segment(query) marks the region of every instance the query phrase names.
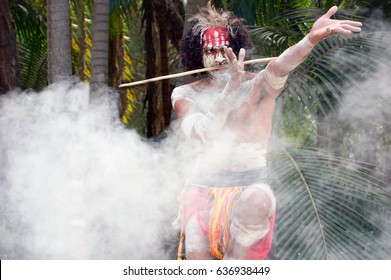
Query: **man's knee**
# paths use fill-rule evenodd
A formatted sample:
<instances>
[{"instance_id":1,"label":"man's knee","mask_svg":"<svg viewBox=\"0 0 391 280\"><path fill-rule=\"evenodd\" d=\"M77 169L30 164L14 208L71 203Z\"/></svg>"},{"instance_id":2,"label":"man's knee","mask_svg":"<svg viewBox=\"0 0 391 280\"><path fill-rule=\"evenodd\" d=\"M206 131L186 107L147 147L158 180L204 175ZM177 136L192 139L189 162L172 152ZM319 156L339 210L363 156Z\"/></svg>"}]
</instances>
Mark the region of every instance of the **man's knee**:
<instances>
[{"instance_id":1,"label":"man's knee","mask_svg":"<svg viewBox=\"0 0 391 280\"><path fill-rule=\"evenodd\" d=\"M268 186L263 188L255 187L249 187L244 190L241 195L237 203L235 215L247 223L251 224L255 224L259 223L262 219L267 219L274 213L275 209L275 199L273 194Z\"/></svg>"},{"instance_id":2,"label":"man's knee","mask_svg":"<svg viewBox=\"0 0 391 280\"><path fill-rule=\"evenodd\" d=\"M231 237L243 246L250 246L268 234L270 227L269 217L275 212L275 200L273 195L268 186L266 188L258 188L250 187L245 189L242 193L236 206L230 229L231 233Z\"/></svg>"}]
</instances>

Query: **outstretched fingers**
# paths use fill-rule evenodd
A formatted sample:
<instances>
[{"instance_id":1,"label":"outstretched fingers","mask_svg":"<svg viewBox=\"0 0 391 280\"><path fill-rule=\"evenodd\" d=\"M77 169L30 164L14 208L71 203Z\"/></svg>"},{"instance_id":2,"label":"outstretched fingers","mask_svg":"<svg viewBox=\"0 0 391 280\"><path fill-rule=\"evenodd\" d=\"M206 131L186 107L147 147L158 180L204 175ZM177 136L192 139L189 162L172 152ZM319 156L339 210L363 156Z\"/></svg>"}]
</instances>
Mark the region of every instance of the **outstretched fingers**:
<instances>
[{"instance_id":1,"label":"outstretched fingers","mask_svg":"<svg viewBox=\"0 0 391 280\"><path fill-rule=\"evenodd\" d=\"M339 26L345 30L351 31L354 32L361 32L361 27L354 26L350 25L342 24Z\"/></svg>"},{"instance_id":2,"label":"outstretched fingers","mask_svg":"<svg viewBox=\"0 0 391 280\"><path fill-rule=\"evenodd\" d=\"M232 49L233 48L228 48L224 47L226 54L230 61L229 66L230 79L228 84L232 90L236 90L239 86L242 81L242 79L244 75L244 65L243 63L245 55L245 50L241 49L237 58Z\"/></svg>"},{"instance_id":3,"label":"outstretched fingers","mask_svg":"<svg viewBox=\"0 0 391 280\"><path fill-rule=\"evenodd\" d=\"M362 25L362 23L358 21L346 20L341 20L339 21L341 24L352 25L350 26L361 27Z\"/></svg>"},{"instance_id":4,"label":"outstretched fingers","mask_svg":"<svg viewBox=\"0 0 391 280\"><path fill-rule=\"evenodd\" d=\"M313 26L310 33L310 41L315 44L328 37L334 34L338 33L346 35L350 34L353 32L361 32L362 23L357 21L349 20L342 20L334 19L330 18L338 11L338 6L334 6L328 10L326 14L325 14L316 21Z\"/></svg>"},{"instance_id":5,"label":"outstretched fingers","mask_svg":"<svg viewBox=\"0 0 391 280\"><path fill-rule=\"evenodd\" d=\"M331 34L339 33L344 34L350 34L353 32L361 32L361 24L359 25L351 25L350 23L346 22L344 23L340 22L339 24L331 28L330 31Z\"/></svg>"},{"instance_id":6,"label":"outstretched fingers","mask_svg":"<svg viewBox=\"0 0 391 280\"><path fill-rule=\"evenodd\" d=\"M323 17L331 18L338 10L338 7L336 6L331 7L329 10L328 10L326 14L323 15Z\"/></svg>"},{"instance_id":7,"label":"outstretched fingers","mask_svg":"<svg viewBox=\"0 0 391 280\"><path fill-rule=\"evenodd\" d=\"M242 72L244 69L244 64L243 64L245 57L245 49L241 48L239 52L238 65L239 68Z\"/></svg>"},{"instance_id":8,"label":"outstretched fingers","mask_svg":"<svg viewBox=\"0 0 391 280\"><path fill-rule=\"evenodd\" d=\"M239 52L239 61L242 62L244 61L245 55L245 49L241 48Z\"/></svg>"},{"instance_id":9,"label":"outstretched fingers","mask_svg":"<svg viewBox=\"0 0 391 280\"><path fill-rule=\"evenodd\" d=\"M232 49L233 48L224 47L224 50L226 54L229 59L230 62L235 62L233 61L237 60L237 58L235 54Z\"/></svg>"}]
</instances>

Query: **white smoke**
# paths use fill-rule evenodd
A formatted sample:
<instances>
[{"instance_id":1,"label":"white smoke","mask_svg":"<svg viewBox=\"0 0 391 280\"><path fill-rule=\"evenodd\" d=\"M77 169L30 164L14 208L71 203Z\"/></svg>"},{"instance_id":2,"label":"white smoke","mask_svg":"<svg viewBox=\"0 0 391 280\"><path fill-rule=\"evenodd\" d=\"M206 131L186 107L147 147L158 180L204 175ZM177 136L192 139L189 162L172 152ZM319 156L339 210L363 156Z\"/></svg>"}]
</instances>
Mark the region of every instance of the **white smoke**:
<instances>
[{"instance_id":1,"label":"white smoke","mask_svg":"<svg viewBox=\"0 0 391 280\"><path fill-rule=\"evenodd\" d=\"M185 175L193 160L192 150L180 143L181 138L174 130L160 143L152 144L142 139L133 131L125 128L118 119L114 101L108 92L97 102L89 102L89 87L83 84L72 85L63 83L52 86L40 93L30 92L10 92L0 98L0 189L1 193L0 234L0 259L170 259L170 243L175 245L177 232L171 225L178 211L177 196L183 186Z\"/></svg>"}]
</instances>

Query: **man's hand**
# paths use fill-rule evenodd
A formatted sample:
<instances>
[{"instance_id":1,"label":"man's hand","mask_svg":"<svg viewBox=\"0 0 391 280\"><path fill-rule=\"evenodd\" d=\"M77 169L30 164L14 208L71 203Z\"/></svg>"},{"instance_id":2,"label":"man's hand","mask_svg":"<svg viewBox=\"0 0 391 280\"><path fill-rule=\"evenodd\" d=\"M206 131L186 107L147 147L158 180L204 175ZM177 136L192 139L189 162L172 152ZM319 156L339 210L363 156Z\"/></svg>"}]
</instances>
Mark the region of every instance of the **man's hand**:
<instances>
[{"instance_id":1,"label":"man's hand","mask_svg":"<svg viewBox=\"0 0 391 280\"><path fill-rule=\"evenodd\" d=\"M243 63L245 56L245 50L242 48L239 53L239 57L238 59L231 48L226 48L227 57L228 57L230 62L229 65L228 71L229 71L230 78L228 82L230 89L230 90L234 91L238 88L241 83L245 73L244 69L244 65Z\"/></svg>"},{"instance_id":2,"label":"man's hand","mask_svg":"<svg viewBox=\"0 0 391 280\"><path fill-rule=\"evenodd\" d=\"M353 32L360 32L361 30L362 23L360 22L348 20L339 20L331 19L332 16L337 12L338 8L337 6L333 6L333 7L329 9L327 13L320 17L314 24L309 34L309 40L312 44L316 45L318 43L322 40L332 35L337 33L344 34L350 34Z\"/></svg>"}]
</instances>

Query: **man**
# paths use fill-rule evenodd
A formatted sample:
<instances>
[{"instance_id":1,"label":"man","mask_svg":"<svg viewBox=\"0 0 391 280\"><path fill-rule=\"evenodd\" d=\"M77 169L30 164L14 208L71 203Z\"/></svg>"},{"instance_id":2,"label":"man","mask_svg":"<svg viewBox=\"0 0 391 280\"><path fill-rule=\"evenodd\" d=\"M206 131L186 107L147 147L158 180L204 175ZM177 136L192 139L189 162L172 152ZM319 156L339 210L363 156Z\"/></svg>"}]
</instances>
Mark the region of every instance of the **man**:
<instances>
[{"instance_id":1,"label":"man","mask_svg":"<svg viewBox=\"0 0 391 280\"><path fill-rule=\"evenodd\" d=\"M181 207L182 231L178 257L189 259L265 259L270 251L275 217L275 198L267 182L265 157L272 126L272 116L275 106L276 99L283 89L289 73L305 60L317 43L335 33L348 34L361 31L361 22L330 19L339 9L335 6L315 22L309 34L298 43L285 51L276 59L270 62L264 70L254 73L244 71L243 61L245 56L245 48L251 47L251 42L242 20L227 12L208 7L192 18L192 26L181 41L181 58L185 70L218 65L227 65L227 69L210 72L208 76L196 82L178 87L173 91L172 98L173 107L181 121L181 127L186 136L195 142L198 157L196 166L186 186L181 199Z\"/></svg>"}]
</instances>

